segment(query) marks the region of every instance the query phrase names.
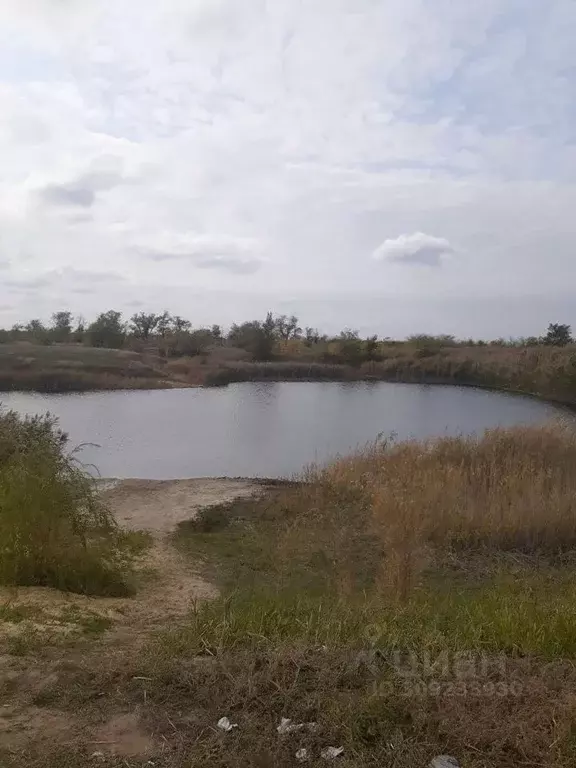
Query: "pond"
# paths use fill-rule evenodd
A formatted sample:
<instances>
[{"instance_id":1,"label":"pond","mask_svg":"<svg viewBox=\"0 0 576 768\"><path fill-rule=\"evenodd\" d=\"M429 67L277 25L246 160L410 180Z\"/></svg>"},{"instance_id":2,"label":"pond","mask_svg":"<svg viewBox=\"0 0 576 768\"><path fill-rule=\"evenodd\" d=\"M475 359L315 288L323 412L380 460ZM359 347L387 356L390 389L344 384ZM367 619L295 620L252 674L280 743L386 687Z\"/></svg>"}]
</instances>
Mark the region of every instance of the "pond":
<instances>
[{"instance_id":1,"label":"pond","mask_svg":"<svg viewBox=\"0 0 576 768\"><path fill-rule=\"evenodd\" d=\"M87 443L78 455L83 462L93 464L103 477L162 479L229 476L260 477L290 477L311 462L323 463L338 454L346 454L382 435L403 439L482 432L488 427L538 423L558 417L571 418L560 408L529 398L460 387L381 383L236 383L224 388L97 392L81 394L47 395L24 393L5 393L1 398L3 406L28 414L50 411L69 434L72 447Z\"/></svg>"}]
</instances>

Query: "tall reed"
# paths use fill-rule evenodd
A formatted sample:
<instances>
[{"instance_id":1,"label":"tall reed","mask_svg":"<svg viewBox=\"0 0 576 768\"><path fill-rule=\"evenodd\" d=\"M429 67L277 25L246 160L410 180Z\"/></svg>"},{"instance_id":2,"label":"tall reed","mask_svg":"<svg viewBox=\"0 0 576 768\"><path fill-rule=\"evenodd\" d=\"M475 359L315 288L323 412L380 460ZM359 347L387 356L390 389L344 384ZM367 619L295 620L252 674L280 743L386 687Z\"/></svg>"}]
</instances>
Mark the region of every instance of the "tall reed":
<instances>
[{"instance_id":1,"label":"tall reed","mask_svg":"<svg viewBox=\"0 0 576 768\"><path fill-rule=\"evenodd\" d=\"M482 437L455 437L397 444L387 441L373 445L353 457L340 459L325 469L310 469L298 491L288 490L283 503L286 508L286 530L279 545L287 561L295 559L325 562L327 576L344 591L377 585L403 599L418 580L418 574L440 553L448 551L460 556L479 551L514 551L518 553L556 555L576 547L576 435L570 427L559 425L488 430Z\"/></svg>"},{"instance_id":2,"label":"tall reed","mask_svg":"<svg viewBox=\"0 0 576 768\"><path fill-rule=\"evenodd\" d=\"M128 543L118 529L110 512L100 500L93 481L67 450L67 438L58 428L55 420L48 415L40 417L21 417L12 411L0 414L0 583L18 585L39 585L86 593L123 594L130 590L124 574L129 558Z\"/></svg>"}]
</instances>

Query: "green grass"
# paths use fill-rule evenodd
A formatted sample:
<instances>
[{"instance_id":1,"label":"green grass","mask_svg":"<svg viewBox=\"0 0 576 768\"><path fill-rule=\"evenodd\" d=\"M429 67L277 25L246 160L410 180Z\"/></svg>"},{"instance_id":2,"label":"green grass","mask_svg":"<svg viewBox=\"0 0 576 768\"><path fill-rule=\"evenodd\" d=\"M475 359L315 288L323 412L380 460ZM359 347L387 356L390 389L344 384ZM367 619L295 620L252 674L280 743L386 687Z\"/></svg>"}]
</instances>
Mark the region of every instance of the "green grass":
<instances>
[{"instance_id":1,"label":"green grass","mask_svg":"<svg viewBox=\"0 0 576 768\"><path fill-rule=\"evenodd\" d=\"M229 590L242 569L246 572L227 597L202 606L188 626L171 631L168 647L191 654L216 653L241 648L270 650L288 646L309 647L363 647L371 644L383 651L415 649L504 653L520 657L533 654L545 658L576 658L576 578L572 569L552 568L545 574L524 573L521 577L507 572L486 580L456 587L437 583L437 574L419 588L408 602L399 604L373 594L358 595L353 599L343 599L316 584L305 589L306 580L298 576L296 585L265 587L261 582L262 566L248 569L246 557L255 550L237 549L240 563L223 581ZM231 559L229 543L222 543L227 554L220 562L225 568ZM246 582L254 585L246 589Z\"/></svg>"},{"instance_id":2,"label":"green grass","mask_svg":"<svg viewBox=\"0 0 576 768\"><path fill-rule=\"evenodd\" d=\"M118 529L111 513L102 502L94 482L66 451L66 437L57 428L55 420L50 417L20 417L12 411L0 415L0 585L48 586L89 594L126 595L133 591L129 576L131 562L139 549L146 545L143 537L125 534Z\"/></svg>"},{"instance_id":3,"label":"green grass","mask_svg":"<svg viewBox=\"0 0 576 768\"><path fill-rule=\"evenodd\" d=\"M24 621L20 627L18 632L5 638L3 642L3 649L8 655L18 657L26 657L31 655L38 656L42 654L51 643L53 638L51 634L45 631L41 631L35 626L33 622Z\"/></svg>"},{"instance_id":4,"label":"green grass","mask_svg":"<svg viewBox=\"0 0 576 768\"><path fill-rule=\"evenodd\" d=\"M202 757L181 765L203 765L202 758L214 765L293 765L295 746L307 746L316 766L320 749L329 744L345 746L342 766L424 766L435 753L455 754L467 768L534 766L568 768L576 759L572 689L576 681L576 578L571 521L574 513L572 479L573 442L570 435L534 430L489 435L484 441L440 441L435 445L379 449L308 477L308 484L274 491L265 498L205 511L199 520L179 527L175 543L222 588L222 598L197 607L185 625L165 630L141 655L141 673L150 675L156 714L165 711ZM274 730L283 715L299 722L318 721L319 731L279 741ZM226 712L241 729L226 743L212 733L209 725ZM197 715L193 727L181 725L177 710L193 689ZM482 517L466 506L465 498L481 500ZM410 496L400 503L404 476ZM225 751L232 742L235 760Z\"/></svg>"},{"instance_id":5,"label":"green grass","mask_svg":"<svg viewBox=\"0 0 576 768\"><path fill-rule=\"evenodd\" d=\"M91 723L101 723L120 713L138 712L140 729L154 739L152 753L124 759L131 767L151 761L159 768L286 768L296 765L296 749L307 748L312 768L326 765L320 751L329 745L344 747L339 768L424 768L435 754L454 754L465 768L572 768L576 762L576 586L574 436L563 430L534 428L491 432L481 439L453 439L406 446L384 445L305 476L303 484L269 489L263 497L207 509L194 521L180 526L173 541L194 567L220 586L221 598L196 605L189 615L125 649L102 645L103 653L71 658L35 701ZM48 749L32 745L15 757L0 752L0 761L12 768L25 764L43 768L89 765L90 751L80 742ZM276 731L282 717L313 725L283 736ZM224 734L215 725L224 714L240 727ZM123 765L119 757L109 757L103 765Z\"/></svg>"},{"instance_id":6,"label":"green grass","mask_svg":"<svg viewBox=\"0 0 576 768\"><path fill-rule=\"evenodd\" d=\"M18 624L22 622L33 618L38 615L39 611L38 606L21 604L22 605L14 605L8 602L3 605L0 605L0 622L5 622L13 624Z\"/></svg>"},{"instance_id":7,"label":"green grass","mask_svg":"<svg viewBox=\"0 0 576 768\"><path fill-rule=\"evenodd\" d=\"M173 538L176 546L193 560L202 562L205 575L210 580L216 580L226 588L248 589L255 584L268 582L276 576L274 556L273 537L278 525L278 509L276 502L278 491L271 490L268 496L260 501L249 499L221 505L214 505L201 510L196 519L179 524Z\"/></svg>"},{"instance_id":8,"label":"green grass","mask_svg":"<svg viewBox=\"0 0 576 768\"><path fill-rule=\"evenodd\" d=\"M63 610L58 618L59 622L63 624L72 624L77 626L84 635L91 637L95 637L101 635L113 625L113 620L108 617L75 605L70 605Z\"/></svg>"}]
</instances>

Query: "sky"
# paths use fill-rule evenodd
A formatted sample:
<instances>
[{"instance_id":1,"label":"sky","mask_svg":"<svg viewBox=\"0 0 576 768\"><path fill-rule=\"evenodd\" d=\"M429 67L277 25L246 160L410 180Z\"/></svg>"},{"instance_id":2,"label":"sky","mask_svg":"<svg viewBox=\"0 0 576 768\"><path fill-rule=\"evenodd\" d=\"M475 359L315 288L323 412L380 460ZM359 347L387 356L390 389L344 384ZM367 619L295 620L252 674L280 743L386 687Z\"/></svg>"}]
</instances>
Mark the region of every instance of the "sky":
<instances>
[{"instance_id":1,"label":"sky","mask_svg":"<svg viewBox=\"0 0 576 768\"><path fill-rule=\"evenodd\" d=\"M576 2L570 0L73 0L2 0L0 7L0 326L68 309L91 320L99 311L172 311L200 325L258 319L268 311L298 314L303 323L333 333L344 327L397 338L416 332L495 337L540 334L550 322L576 323Z\"/></svg>"}]
</instances>

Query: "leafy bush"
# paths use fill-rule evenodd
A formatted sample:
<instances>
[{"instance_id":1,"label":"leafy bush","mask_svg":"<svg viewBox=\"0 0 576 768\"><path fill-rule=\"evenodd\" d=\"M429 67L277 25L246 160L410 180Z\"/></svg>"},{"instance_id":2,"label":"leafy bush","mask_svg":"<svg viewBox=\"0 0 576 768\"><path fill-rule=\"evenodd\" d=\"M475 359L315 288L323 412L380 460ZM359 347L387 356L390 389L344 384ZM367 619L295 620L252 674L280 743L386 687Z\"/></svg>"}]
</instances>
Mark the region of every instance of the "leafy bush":
<instances>
[{"instance_id":1,"label":"leafy bush","mask_svg":"<svg viewBox=\"0 0 576 768\"><path fill-rule=\"evenodd\" d=\"M130 589L125 578L130 556L129 540L119 531L111 514L99 498L93 481L74 457L67 452L67 437L57 426L56 420L50 416L21 417L13 411L0 414L0 584L50 586L65 590L91 594L126 594Z\"/></svg>"}]
</instances>

